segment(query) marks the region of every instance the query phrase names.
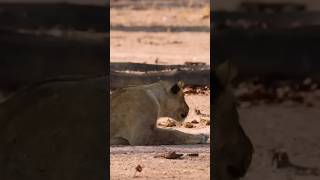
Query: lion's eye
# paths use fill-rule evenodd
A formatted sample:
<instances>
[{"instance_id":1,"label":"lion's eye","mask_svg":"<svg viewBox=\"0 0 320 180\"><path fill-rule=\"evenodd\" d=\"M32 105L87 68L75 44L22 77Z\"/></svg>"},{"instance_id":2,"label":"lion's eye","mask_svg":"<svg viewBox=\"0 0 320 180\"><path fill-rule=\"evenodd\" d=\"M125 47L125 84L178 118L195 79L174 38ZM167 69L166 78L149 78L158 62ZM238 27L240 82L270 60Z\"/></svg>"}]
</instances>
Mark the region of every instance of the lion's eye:
<instances>
[{"instance_id":1,"label":"lion's eye","mask_svg":"<svg viewBox=\"0 0 320 180\"><path fill-rule=\"evenodd\" d=\"M171 91L173 94L177 94L180 90L180 88L176 83L173 87L172 85Z\"/></svg>"}]
</instances>

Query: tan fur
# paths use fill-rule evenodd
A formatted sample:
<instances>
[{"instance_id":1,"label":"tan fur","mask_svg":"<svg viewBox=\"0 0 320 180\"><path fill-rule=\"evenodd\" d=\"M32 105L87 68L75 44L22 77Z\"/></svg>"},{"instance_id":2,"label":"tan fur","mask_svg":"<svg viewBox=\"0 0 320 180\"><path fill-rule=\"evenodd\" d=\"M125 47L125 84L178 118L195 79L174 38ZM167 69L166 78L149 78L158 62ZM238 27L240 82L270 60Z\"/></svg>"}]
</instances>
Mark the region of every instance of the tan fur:
<instances>
[{"instance_id":1,"label":"tan fur","mask_svg":"<svg viewBox=\"0 0 320 180\"><path fill-rule=\"evenodd\" d=\"M201 134L197 135L187 134L176 130L162 129L156 127L156 122L159 117L169 117L179 121L183 121L185 117L181 115L188 115L189 108L185 101L182 89L183 87L183 83L179 82L175 84L165 81L161 81L152 84L120 89L115 91L111 94L110 105L110 112L111 116L110 123L110 144L113 145L119 144L142 145L178 144L188 144L205 143L209 137ZM178 86L180 90L175 94L170 90L174 85Z\"/></svg>"}]
</instances>

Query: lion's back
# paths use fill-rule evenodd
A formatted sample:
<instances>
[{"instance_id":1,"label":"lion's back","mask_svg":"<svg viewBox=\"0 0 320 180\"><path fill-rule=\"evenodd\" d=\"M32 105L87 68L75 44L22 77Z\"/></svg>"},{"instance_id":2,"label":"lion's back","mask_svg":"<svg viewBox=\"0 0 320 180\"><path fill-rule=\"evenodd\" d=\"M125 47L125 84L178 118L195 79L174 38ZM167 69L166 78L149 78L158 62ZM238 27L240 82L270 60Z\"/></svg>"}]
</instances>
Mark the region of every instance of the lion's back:
<instances>
[{"instance_id":1,"label":"lion's back","mask_svg":"<svg viewBox=\"0 0 320 180\"><path fill-rule=\"evenodd\" d=\"M133 124L142 124L146 122L156 118L155 114L158 114L158 110L155 105L154 99L149 95L147 86L138 86L136 87L132 87L120 89L113 92L110 97L110 108L111 138L118 133L121 132L121 133L128 132L134 133L132 128L137 127Z\"/></svg>"}]
</instances>

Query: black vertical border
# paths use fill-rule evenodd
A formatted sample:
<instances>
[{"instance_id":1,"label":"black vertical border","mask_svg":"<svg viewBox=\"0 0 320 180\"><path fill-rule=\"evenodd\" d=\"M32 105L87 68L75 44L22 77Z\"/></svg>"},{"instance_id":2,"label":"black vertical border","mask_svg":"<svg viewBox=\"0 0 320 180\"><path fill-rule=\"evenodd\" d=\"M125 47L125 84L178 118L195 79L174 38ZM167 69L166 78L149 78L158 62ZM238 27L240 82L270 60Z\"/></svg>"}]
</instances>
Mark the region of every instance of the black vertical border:
<instances>
[{"instance_id":1,"label":"black vertical border","mask_svg":"<svg viewBox=\"0 0 320 180\"><path fill-rule=\"evenodd\" d=\"M214 76L214 70L216 63L217 65L217 60L215 57L216 52L215 51L215 43L214 39L215 35L215 15L214 4L215 0L210 0L210 88L211 86L210 95L210 117L211 121L210 122L210 179L216 179L215 174L216 176L216 167L215 158L216 160L215 153L216 151L215 146L216 140L215 136L216 122L216 115L215 117L216 111L216 94L217 96L215 83Z\"/></svg>"},{"instance_id":2,"label":"black vertical border","mask_svg":"<svg viewBox=\"0 0 320 180\"><path fill-rule=\"evenodd\" d=\"M104 21L104 28L107 36L106 41L104 44L107 53L106 54L104 59L102 60L105 62L106 66L105 65L106 69L105 71L106 73L106 87L107 85L106 92L106 102L107 100L106 115L106 140L107 151L105 157L105 163L107 164L106 171L106 179L110 179L110 143L109 139L110 133L110 0L107 0L106 4L106 8L105 13L106 13Z\"/></svg>"}]
</instances>

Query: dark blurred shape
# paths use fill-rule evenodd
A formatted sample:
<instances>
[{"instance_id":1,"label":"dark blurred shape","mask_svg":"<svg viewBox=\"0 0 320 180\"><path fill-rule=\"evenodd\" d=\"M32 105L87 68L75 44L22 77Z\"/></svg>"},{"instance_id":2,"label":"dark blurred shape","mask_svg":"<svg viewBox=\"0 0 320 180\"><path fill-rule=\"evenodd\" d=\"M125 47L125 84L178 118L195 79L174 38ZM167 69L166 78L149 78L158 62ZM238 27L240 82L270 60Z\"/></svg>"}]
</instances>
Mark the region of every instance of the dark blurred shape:
<instances>
[{"instance_id":1,"label":"dark blurred shape","mask_svg":"<svg viewBox=\"0 0 320 180\"><path fill-rule=\"evenodd\" d=\"M259 30L285 28L291 28L315 26L320 24L320 12L293 12L275 13L253 12L240 12L242 11L231 12L219 11L214 13L215 19L210 23L214 23L216 27L216 31L220 31L232 29L245 30L252 30L254 29Z\"/></svg>"},{"instance_id":2,"label":"dark blurred shape","mask_svg":"<svg viewBox=\"0 0 320 180\"><path fill-rule=\"evenodd\" d=\"M292 12L303 11L307 8L306 7L304 4L298 3L274 3L258 2L254 2L246 1L248 2L243 2L241 3L239 8L241 11L248 12L264 12L273 13L288 12Z\"/></svg>"},{"instance_id":3,"label":"dark blurred shape","mask_svg":"<svg viewBox=\"0 0 320 180\"><path fill-rule=\"evenodd\" d=\"M227 60L233 62L239 69L239 78L243 78L256 76L274 79L281 79L296 78L300 80L306 77L310 77L319 83L320 79L320 74L318 70L320 67L318 60L320 57L319 51L320 43L320 12L285 12L281 13L249 12L220 12L215 12L215 19L212 23L216 22L216 31L213 35L214 42L214 58L221 62Z\"/></svg>"},{"instance_id":4,"label":"dark blurred shape","mask_svg":"<svg viewBox=\"0 0 320 180\"><path fill-rule=\"evenodd\" d=\"M108 91L108 41L106 36L97 36L98 32L103 33L107 32L108 26L106 7L64 4L21 3L0 3L0 47L1 51L0 58L0 95L5 96L5 100L0 99L0 180L9 180L31 179L35 180L46 179L57 179L64 180L75 179L79 180L96 179L107 179L107 168L108 156L106 156L108 140ZM58 30L58 35L49 33L51 29Z\"/></svg>"},{"instance_id":5,"label":"dark blurred shape","mask_svg":"<svg viewBox=\"0 0 320 180\"><path fill-rule=\"evenodd\" d=\"M11 28L37 29L42 28L47 29L51 28L58 27L62 29L66 29L70 28L78 30L94 30L100 32L105 32L104 26L105 27L104 21L106 13L105 13L107 6L83 5L79 5L64 3L0 3L0 28Z\"/></svg>"},{"instance_id":6,"label":"dark blurred shape","mask_svg":"<svg viewBox=\"0 0 320 180\"><path fill-rule=\"evenodd\" d=\"M105 42L102 40L74 39L61 37L43 36L39 36L31 34L23 34L12 31L0 30L0 46L2 51L0 65L0 91L9 92L15 91L22 87L30 85L33 83L42 81L58 77L83 76L101 76L105 74L107 61L104 58L107 53Z\"/></svg>"},{"instance_id":7,"label":"dark blurred shape","mask_svg":"<svg viewBox=\"0 0 320 180\"><path fill-rule=\"evenodd\" d=\"M68 180L73 179L81 180L96 179L106 179L107 166L106 159L106 111L107 107L106 94L106 78L98 79L86 79L58 81L50 81L39 83L27 89L21 90L8 100L0 105L0 125L1 129L0 134L0 179L5 180L12 180L31 179L35 180L50 179Z\"/></svg>"},{"instance_id":8,"label":"dark blurred shape","mask_svg":"<svg viewBox=\"0 0 320 180\"><path fill-rule=\"evenodd\" d=\"M293 164L290 160L288 153L282 150L272 150L272 164L278 169L287 169L291 170L296 174L302 176L319 176L320 174L320 172L319 168L313 167L300 166L300 165Z\"/></svg>"},{"instance_id":9,"label":"dark blurred shape","mask_svg":"<svg viewBox=\"0 0 320 180\"><path fill-rule=\"evenodd\" d=\"M240 30L230 30L217 33L215 39L216 43L214 51L215 53L215 57L222 60L229 60L234 63L239 68L241 73L240 76L264 76L284 78L288 77L303 78L308 76L319 82L320 75L318 70L320 65L318 61L319 57L320 38L319 33L320 27L301 27L303 28L288 29L290 28L263 30L248 30L244 31Z\"/></svg>"}]
</instances>

